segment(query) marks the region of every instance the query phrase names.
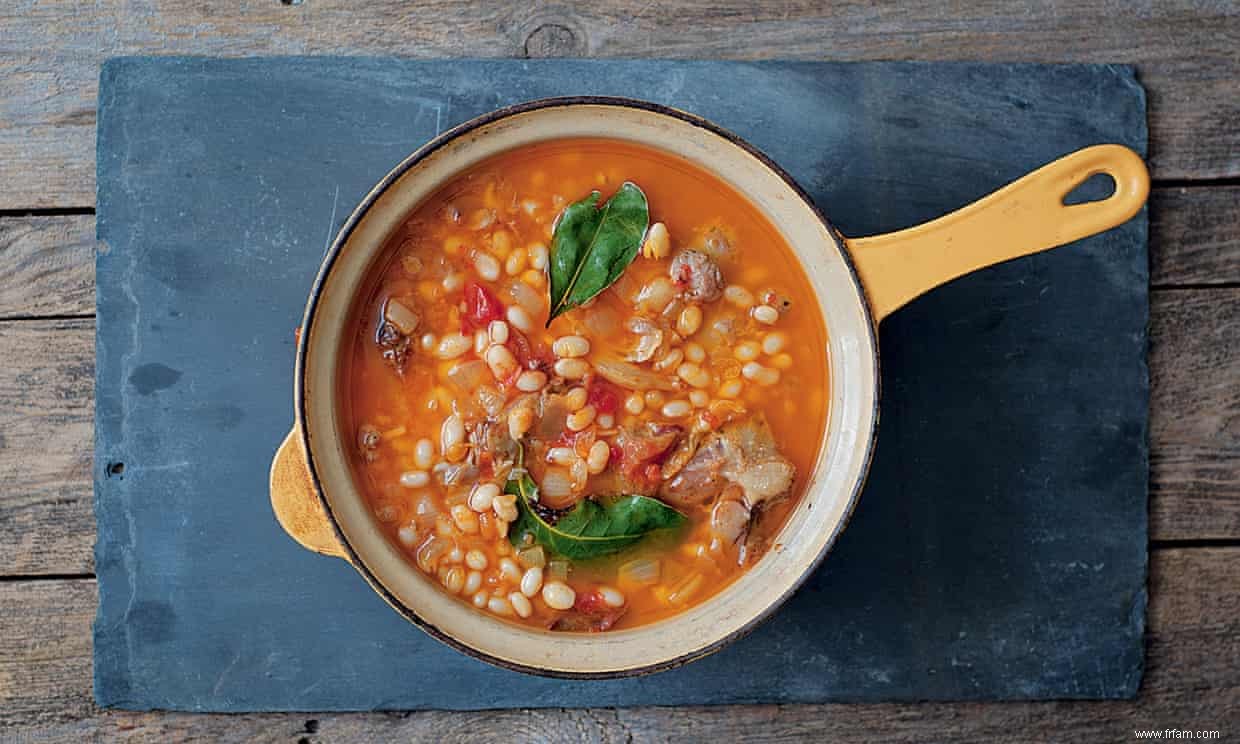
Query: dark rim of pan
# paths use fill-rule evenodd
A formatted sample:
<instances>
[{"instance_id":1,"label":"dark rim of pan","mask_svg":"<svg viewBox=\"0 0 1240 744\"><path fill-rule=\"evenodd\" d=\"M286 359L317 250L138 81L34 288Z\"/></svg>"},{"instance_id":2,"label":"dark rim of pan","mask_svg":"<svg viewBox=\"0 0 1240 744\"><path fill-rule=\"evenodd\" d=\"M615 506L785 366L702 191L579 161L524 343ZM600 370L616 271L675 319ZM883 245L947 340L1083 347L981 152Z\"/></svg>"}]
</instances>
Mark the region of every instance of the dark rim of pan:
<instances>
[{"instance_id":1,"label":"dark rim of pan","mask_svg":"<svg viewBox=\"0 0 1240 744\"><path fill-rule=\"evenodd\" d=\"M571 96L539 99L500 108L445 131L421 147L390 171L364 198L341 227L324 258L309 294L296 353L295 378L295 412L312 484L336 537L351 563L385 601L423 631L456 650L499 667L535 675L567 679L609 679L639 676L673 669L709 655L745 636L774 614L822 563L853 514L871 465L877 435L881 386L876 327L867 296L845 245L845 239L788 172L742 138L698 116L663 105L629 98L604 96ZM629 668L595 672L579 672L541 668L499 658L464 643L429 622L391 593L359 556L344 535L323 490L311 452L304 391L305 358L315 313L325 282L349 237L377 199L406 172L447 144L465 134L506 118L543 109L585 105L638 109L674 118L715 134L746 152L783 180L817 216L833 237L850 275L865 314L873 357L875 388L870 435L865 443L866 454L843 515L819 554L785 592L742 627L711 644L665 661Z\"/></svg>"}]
</instances>

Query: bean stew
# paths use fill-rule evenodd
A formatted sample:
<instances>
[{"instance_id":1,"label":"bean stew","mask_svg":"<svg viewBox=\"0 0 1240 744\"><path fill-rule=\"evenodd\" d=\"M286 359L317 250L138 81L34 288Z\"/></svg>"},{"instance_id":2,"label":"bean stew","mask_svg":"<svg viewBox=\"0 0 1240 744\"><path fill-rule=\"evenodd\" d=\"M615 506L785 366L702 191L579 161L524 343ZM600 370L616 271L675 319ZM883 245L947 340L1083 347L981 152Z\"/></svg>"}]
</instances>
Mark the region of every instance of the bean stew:
<instances>
[{"instance_id":1,"label":"bean stew","mask_svg":"<svg viewBox=\"0 0 1240 744\"><path fill-rule=\"evenodd\" d=\"M771 550L788 515L802 494L828 418L826 334L812 289L791 249L756 207L719 179L679 156L619 140L568 139L521 147L477 164L417 206L392 237L354 311L354 329L342 359L340 400L356 479L377 520L408 560L450 594L507 620L549 630L596 632L648 624L711 598Z\"/></svg>"}]
</instances>

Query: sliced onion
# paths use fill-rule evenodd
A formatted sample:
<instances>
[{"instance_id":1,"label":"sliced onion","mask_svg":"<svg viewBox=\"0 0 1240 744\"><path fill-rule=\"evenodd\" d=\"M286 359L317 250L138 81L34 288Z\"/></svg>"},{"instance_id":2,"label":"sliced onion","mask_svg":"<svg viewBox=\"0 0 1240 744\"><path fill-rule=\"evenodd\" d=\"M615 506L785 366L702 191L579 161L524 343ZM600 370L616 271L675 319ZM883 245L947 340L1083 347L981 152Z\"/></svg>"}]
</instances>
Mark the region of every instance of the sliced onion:
<instances>
[{"instance_id":1,"label":"sliced onion","mask_svg":"<svg viewBox=\"0 0 1240 744\"><path fill-rule=\"evenodd\" d=\"M549 578L557 579L561 581L567 581L570 567L568 561L562 560L553 560L548 563L546 572Z\"/></svg>"},{"instance_id":2,"label":"sliced onion","mask_svg":"<svg viewBox=\"0 0 1240 744\"><path fill-rule=\"evenodd\" d=\"M522 549L518 551L517 556L518 562L523 566L527 568L536 567L544 567L546 564L546 553L541 545L537 545L532 547Z\"/></svg>"},{"instance_id":3,"label":"sliced onion","mask_svg":"<svg viewBox=\"0 0 1240 744\"><path fill-rule=\"evenodd\" d=\"M466 393L471 393L479 387L489 376L488 369L484 361L478 360L472 360L454 365L447 373L448 380L460 391Z\"/></svg>"},{"instance_id":4,"label":"sliced onion","mask_svg":"<svg viewBox=\"0 0 1240 744\"><path fill-rule=\"evenodd\" d=\"M653 389L669 391L674 389L674 384L670 378L659 375L630 363L615 358L600 358L595 361L595 370L600 376L617 385L633 390L646 390Z\"/></svg>"},{"instance_id":5,"label":"sliced onion","mask_svg":"<svg viewBox=\"0 0 1240 744\"><path fill-rule=\"evenodd\" d=\"M646 558L639 558L623 564L619 567L617 575L619 583L626 585L643 586L657 584L660 578L660 562L654 559Z\"/></svg>"},{"instance_id":6,"label":"sliced onion","mask_svg":"<svg viewBox=\"0 0 1240 744\"><path fill-rule=\"evenodd\" d=\"M419 318L415 312L400 300L392 299L386 303L384 314L386 319L394 325L403 335L409 335L415 331L419 323Z\"/></svg>"},{"instance_id":7,"label":"sliced onion","mask_svg":"<svg viewBox=\"0 0 1240 744\"><path fill-rule=\"evenodd\" d=\"M601 303L596 305L590 313L583 314L583 324L590 333L597 338L609 337L617 333L619 326L619 319L615 310L607 305Z\"/></svg>"}]
</instances>

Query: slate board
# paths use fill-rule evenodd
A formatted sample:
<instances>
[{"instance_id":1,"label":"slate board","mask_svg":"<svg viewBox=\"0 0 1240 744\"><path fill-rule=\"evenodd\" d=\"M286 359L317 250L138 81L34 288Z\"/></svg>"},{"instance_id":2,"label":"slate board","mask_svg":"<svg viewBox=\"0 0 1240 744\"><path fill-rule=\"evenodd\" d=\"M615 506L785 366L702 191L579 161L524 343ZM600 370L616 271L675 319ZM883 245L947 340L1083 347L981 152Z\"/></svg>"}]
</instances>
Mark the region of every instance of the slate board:
<instances>
[{"instance_id":1,"label":"slate board","mask_svg":"<svg viewBox=\"0 0 1240 744\"><path fill-rule=\"evenodd\" d=\"M963 205L1042 164L1083 146L1115 141L1145 152L1145 96L1129 67L886 63L845 64L634 61L427 61L321 58L227 60L131 58L107 62L100 85L98 171L96 494L99 611L95 626L95 696L101 706L219 711L454 708L971 699L1113 698L1134 696L1141 678L1146 572L1147 424L1147 257L1145 212L1121 228L1066 248L981 272L923 297L884 323L882 424L872 475L853 521L818 574L770 621L746 640L685 668L638 680L568 683L494 669L441 646L392 612L345 562L306 553L283 534L269 511L267 473L271 455L292 422L293 331L325 245L354 204L394 164L441 129L504 104L554 94L625 94L687 108L747 137L791 172L847 235L901 229Z\"/></svg>"}]
</instances>

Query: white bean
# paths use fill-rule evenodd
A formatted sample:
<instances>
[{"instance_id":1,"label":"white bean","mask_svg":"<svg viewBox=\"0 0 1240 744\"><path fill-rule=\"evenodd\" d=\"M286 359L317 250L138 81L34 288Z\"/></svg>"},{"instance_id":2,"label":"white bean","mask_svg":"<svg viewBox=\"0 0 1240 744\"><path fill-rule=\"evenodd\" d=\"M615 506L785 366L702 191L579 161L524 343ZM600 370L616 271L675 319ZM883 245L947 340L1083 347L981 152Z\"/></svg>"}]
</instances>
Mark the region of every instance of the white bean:
<instances>
[{"instance_id":1,"label":"white bean","mask_svg":"<svg viewBox=\"0 0 1240 744\"><path fill-rule=\"evenodd\" d=\"M527 248L529 255L530 266L534 269L540 271L544 270L547 266L548 258L548 250L546 245L542 243L532 243Z\"/></svg>"},{"instance_id":2,"label":"white bean","mask_svg":"<svg viewBox=\"0 0 1240 744\"><path fill-rule=\"evenodd\" d=\"M544 585L541 592L543 600L550 608L558 610L566 610L572 607L576 598L575 591L568 585L560 581L550 581Z\"/></svg>"},{"instance_id":3,"label":"white bean","mask_svg":"<svg viewBox=\"0 0 1240 744\"><path fill-rule=\"evenodd\" d=\"M398 531L398 539L405 547L411 547L417 542L417 531L410 526L403 526Z\"/></svg>"},{"instance_id":4,"label":"white bean","mask_svg":"<svg viewBox=\"0 0 1240 744\"><path fill-rule=\"evenodd\" d=\"M468 506L464 504L457 504L452 507L451 512L452 519L458 529L462 532L468 534L477 534L479 531L479 524L477 514L470 510Z\"/></svg>"},{"instance_id":5,"label":"white bean","mask_svg":"<svg viewBox=\"0 0 1240 744\"><path fill-rule=\"evenodd\" d=\"M414 461L418 468L428 470L434 463L434 451L433 444L430 439L422 438L416 442L414 452Z\"/></svg>"},{"instance_id":6,"label":"white bean","mask_svg":"<svg viewBox=\"0 0 1240 744\"><path fill-rule=\"evenodd\" d=\"M463 276L458 271L445 276L441 283L444 290L449 293L457 291L463 286L464 280Z\"/></svg>"},{"instance_id":7,"label":"white bean","mask_svg":"<svg viewBox=\"0 0 1240 744\"><path fill-rule=\"evenodd\" d=\"M759 322L768 325L772 325L779 319L779 313L773 306L763 304L756 307L751 311L753 318Z\"/></svg>"},{"instance_id":8,"label":"white bean","mask_svg":"<svg viewBox=\"0 0 1240 744\"><path fill-rule=\"evenodd\" d=\"M711 381L711 376L709 372L701 367L697 364L690 362L685 362L677 367L677 375L683 380L690 385L697 388L704 388L710 385Z\"/></svg>"},{"instance_id":9,"label":"white bean","mask_svg":"<svg viewBox=\"0 0 1240 744\"><path fill-rule=\"evenodd\" d=\"M511 557L504 557L499 561L500 576L505 580L515 584L521 581L523 577L523 573L517 563Z\"/></svg>"},{"instance_id":10,"label":"white bean","mask_svg":"<svg viewBox=\"0 0 1240 744\"><path fill-rule=\"evenodd\" d=\"M571 465L578 458L573 448L569 447L550 447L547 452L547 458L551 463L567 467Z\"/></svg>"},{"instance_id":11,"label":"white bean","mask_svg":"<svg viewBox=\"0 0 1240 744\"><path fill-rule=\"evenodd\" d=\"M425 352L431 352L436 348L437 340L436 336L431 333L426 333L420 337L420 347Z\"/></svg>"},{"instance_id":12,"label":"white bean","mask_svg":"<svg viewBox=\"0 0 1240 744\"><path fill-rule=\"evenodd\" d=\"M487 253L479 252L474 259L474 265L480 277L487 281L497 281L500 275L501 268L498 262L494 257Z\"/></svg>"},{"instance_id":13,"label":"white bean","mask_svg":"<svg viewBox=\"0 0 1240 744\"><path fill-rule=\"evenodd\" d=\"M699 344L691 342L684 347L684 351L685 359L691 362L699 364L705 361L707 355L703 347Z\"/></svg>"},{"instance_id":14,"label":"white bean","mask_svg":"<svg viewBox=\"0 0 1240 744\"><path fill-rule=\"evenodd\" d=\"M510 276L515 276L521 273L525 269L527 254L523 251L517 250L511 252L505 262L505 272Z\"/></svg>"},{"instance_id":15,"label":"white bean","mask_svg":"<svg viewBox=\"0 0 1240 744\"><path fill-rule=\"evenodd\" d=\"M479 329L474 333L473 340L473 347L475 354L482 355L489 344L489 340L487 331L483 329Z\"/></svg>"},{"instance_id":16,"label":"white bean","mask_svg":"<svg viewBox=\"0 0 1240 744\"><path fill-rule=\"evenodd\" d=\"M591 405L587 405L582 408L570 414L566 420L566 426L571 431L578 432L583 430L593 423L597 413L595 407Z\"/></svg>"},{"instance_id":17,"label":"white bean","mask_svg":"<svg viewBox=\"0 0 1240 744\"><path fill-rule=\"evenodd\" d=\"M730 285L724 289L724 298L730 303L742 309L747 309L753 305L755 300L751 292L743 287L736 285Z\"/></svg>"},{"instance_id":18,"label":"white bean","mask_svg":"<svg viewBox=\"0 0 1240 744\"><path fill-rule=\"evenodd\" d=\"M464 442L465 436L465 431L463 423L460 417L456 414L452 414L445 418L441 428L441 453L446 456L450 449Z\"/></svg>"},{"instance_id":19,"label":"white bean","mask_svg":"<svg viewBox=\"0 0 1240 744\"><path fill-rule=\"evenodd\" d=\"M719 397L724 398L733 399L739 397L743 389L743 385L740 380L732 379L722 384L719 388L717 393Z\"/></svg>"},{"instance_id":20,"label":"white bean","mask_svg":"<svg viewBox=\"0 0 1240 744\"><path fill-rule=\"evenodd\" d=\"M497 380L508 380L518 373L520 367L516 357L503 345L493 345L486 350L485 360L492 373Z\"/></svg>"},{"instance_id":21,"label":"white bean","mask_svg":"<svg viewBox=\"0 0 1240 744\"><path fill-rule=\"evenodd\" d=\"M437 356L443 359L453 359L459 357L471 348L474 340L472 337L467 337L458 333L446 335L440 339L436 352Z\"/></svg>"},{"instance_id":22,"label":"white bean","mask_svg":"<svg viewBox=\"0 0 1240 744\"><path fill-rule=\"evenodd\" d=\"M609 429L613 427L615 423L614 414L605 413L603 414L599 414L596 418L596 422L599 427L603 429Z\"/></svg>"},{"instance_id":23,"label":"white bean","mask_svg":"<svg viewBox=\"0 0 1240 744\"><path fill-rule=\"evenodd\" d=\"M528 313L520 307L515 305L509 307L506 313L506 317L509 323L524 332L528 333L534 330L534 324Z\"/></svg>"},{"instance_id":24,"label":"white bean","mask_svg":"<svg viewBox=\"0 0 1240 744\"><path fill-rule=\"evenodd\" d=\"M639 392L634 392L627 397L624 405L627 412L634 415L638 415L642 413L645 407L645 403L643 395Z\"/></svg>"},{"instance_id":25,"label":"white bean","mask_svg":"<svg viewBox=\"0 0 1240 744\"><path fill-rule=\"evenodd\" d=\"M473 596L471 601L474 606L481 609L486 607L490 596L483 590L478 590Z\"/></svg>"},{"instance_id":26,"label":"white bean","mask_svg":"<svg viewBox=\"0 0 1240 744\"><path fill-rule=\"evenodd\" d=\"M607 442L599 440L592 445L587 456L587 466L590 474L596 475L602 472L607 466L610 456L610 448Z\"/></svg>"},{"instance_id":27,"label":"white bean","mask_svg":"<svg viewBox=\"0 0 1240 744\"><path fill-rule=\"evenodd\" d=\"M487 556L481 551L477 549L471 549L464 557L465 563L469 568L478 571L485 570L488 564Z\"/></svg>"},{"instance_id":28,"label":"white bean","mask_svg":"<svg viewBox=\"0 0 1240 744\"><path fill-rule=\"evenodd\" d=\"M491 597L487 603L487 609L493 613L502 616L506 616L512 614L512 607L506 598L500 597Z\"/></svg>"},{"instance_id":29,"label":"white bean","mask_svg":"<svg viewBox=\"0 0 1240 744\"><path fill-rule=\"evenodd\" d=\"M670 369L674 369L684 360L684 353L678 348L673 348L653 364L653 368L658 371L662 371Z\"/></svg>"},{"instance_id":30,"label":"white bean","mask_svg":"<svg viewBox=\"0 0 1240 744\"><path fill-rule=\"evenodd\" d=\"M508 324L502 320L492 320L488 326L487 333L490 342L494 344L506 344L509 339L510 334Z\"/></svg>"},{"instance_id":31,"label":"white bean","mask_svg":"<svg viewBox=\"0 0 1240 744\"><path fill-rule=\"evenodd\" d=\"M471 571L467 576L464 584L463 591L466 594L472 595L480 589L483 579L482 574L478 571Z\"/></svg>"},{"instance_id":32,"label":"white bean","mask_svg":"<svg viewBox=\"0 0 1240 744\"><path fill-rule=\"evenodd\" d=\"M554 366L554 370L557 375L566 379L576 380L584 377L590 372L590 365L582 359L576 358L564 358L557 360Z\"/></svg>"},{"instance_id":33,"label":"white bean","mask_svg":"<svg viewBox=\"0 0 1240 744\"><path fill-rule=\"evenodd\" d=\"M662 408L662 413L664 417L671 418L678 418L686 416L692 409L689 402L682 400L676 400L666 403Z\"/></svg>"},{"instance_id":34,"label":"white bean","mask_svg":"<svg viewBox=\"0 0 1240 744\"><path fill-rule=\"evenodd\" d=\"M543 581L543 568L535 566L527 569L523 576L520 583L520 591L527 597L533 597L540 591Z\"/></svg>"},{"instance_id":35,"label":"white bean","mask_svg":"<svg viewBox=\"0 0 1240 744\"><path fill-rule=\"evenodd\" d=\"M457 594L461 592L466 580L466 573L461 567L457 566L450 569L447 573L443 581L443 585L448 592L452 594Z\"/></svg>"},{"instance_id":36,"label":"white bean","mask_svg":"<svg viewBox=\"0 0 1240 744\"><path fill-rule=\"evenodd\" d=\"M793 358L787 353L781 353L774 356L771 360L771 364L778 369L785 370L791 368L793 365Z\"/></svg>"},{"instance_id":37,"label":"white bean","mask_svg":"<svg viewBox=\"0 0 1240 744\"><path fill-rule=\"evenodd\" d=\"M585 406L588 396L587 390L583 387L578 386L571 389L564 395L563 401L567 409L571 412L579 410Z\"/></svg>"},{"instance_id":38,"label":"white bean","mask_svg":"<svg viewBox=\"0 0 1240 744\"><path fill-rule=\"evenodd\" d=\"M518 377L515 384L518 390L525 392L536 392L540 390L545 386L547 379L545 373L537 370L528 370L521 373Z\"/></svg>"},{"instance_id":39,"label":"white bean","mask_svg":"<svg viewBox=\"0 0 1240 744\"><path fill-rule=\"evenodd\" d=\"M642 257L653 259L661 259L670 254L670 236L666 225L661 222L656 222L649 229L641 248Z\"/></svg>"},{"instance_id":40,"label":"white bean","mask_svg":"<svg viewBox=\"0 0 1240 744\"><path fill-rule=\"evenodd\" d=\"M534 417L533 412L528 406L523 405L513 408L510 412L508 418L508 424L509 434L512 439L518 441L522 439L532 426Z\"/></svg>"},{"instance_id":41,"label":"white bean","mask_svg":"<svg viewBox=\"0 0 1240 744\"><path fill-rule=\"evenodd\" d=\"M763 386L770 386L775 384L779 381L780 373L777 369L769 368L755 362L748 362L742 368L742 375L747 379L749 379Z\"/></svg>"},{"instance_id":42,"label":"white bean","mask_svg":"<svg viewBox=\"0 0 1240 744\"><path fill-rule=\"evenodd\" d=\"M513 609L520 618L529 618L534 610L529 599L520 592L513 592L508 595L508 601Z\"/></svg>"},{"instance_id":43,"label":"white bean","mask_svg":"<svg viewBox=\"0 0 1240 744\"><path fill-rule=\"evenodd\" d=\"M555 340L552 346L553 353L562 358L573 358L586 356L590 350L590 344L588 340L581 336L571 335L561 337Z\"/></svg>"},{"instance_id":44,"label":"white bean","mask_svg":"<svg viewBox=\"0 0 1240 744\"><path fill-rule=\"evenodd\" d=\"M429 484L430 478L429 473L423 470L417 470L415 471L408 471L401 474L399 480L401 485L407 488L422 488Z\"/></svg>"},{"instance_id":45,"label":"white bean","mask_svg":"<svg viewBox=\"0 0 1240 744\"><path fill-rule=\"evenodd\" d=\"M776 331L768 334L763 338L762 345L763 352L768 355L775 355L782 351L786 347L787 341L787 335L781 332Z\"/></svg>"},{"instance_id":46,"label":"white bean","mask_svg":"<svg viewBox=\"0 0 1240 744\"><path fill-rule=\"evenodd\" d=\"M616 608L624 606L626 600L623 594L618 590L609 586L600 586L598 590L605 603L609 606Z\"/></svg>"},{"instance_id":47,"label":"white bean","mask_svg":"<svg viewBox=\"0 0 1240 744\"><path fill-rule=\"evenodd\" d=\"M737 345L734 350L735 357L740 361L745 362L749 362L758 358L761 348L759 344L753 341L746 341Z\"/></svg>"},{"instance_id":48,"label":"white bean","mask_svg":"<svg viewBox=\"0 0 1240 744\"><path fill-rule=\"evenodd\" d=\"M516 520L518 513L516 506L516 495L501 493L493 499L492 508L498 518L505 528L508 523Z\"/></svg>"},{"instance_id":49,"label":"white bean","mask_svg":"<svg viewBox=\"0 0 1240 744\"><path fill-rule=\"evenodd\" d=\"M710 400L709 395L705 390L697 389L690 391L689 398L694 407L700 408L705 407L709 404Z\"/></svg>"},{"instance_id":50,"label":"white bean","mask_svg":"<svg viewBox=\"0 0 1240 744\"><path fill-rule=\"evenodd\" d=\"M468 497L468 505L474 511L480 513L490 511L494 500L500 493L500 489L496 484L490 483L477 484Z\"/></svg>"},{"instance_id":51,"label":"white bean","mask_svg":"<svg viewBox=\"0 0 1240 744\"><path fill-rule=\"evenodd\" d=\"M696 305L688 305L681 312L677 320L677 331L681 336L687 337L691 336L699 330L701 326L703 315L701 308Z\"/></svg>"}]
</instances>

